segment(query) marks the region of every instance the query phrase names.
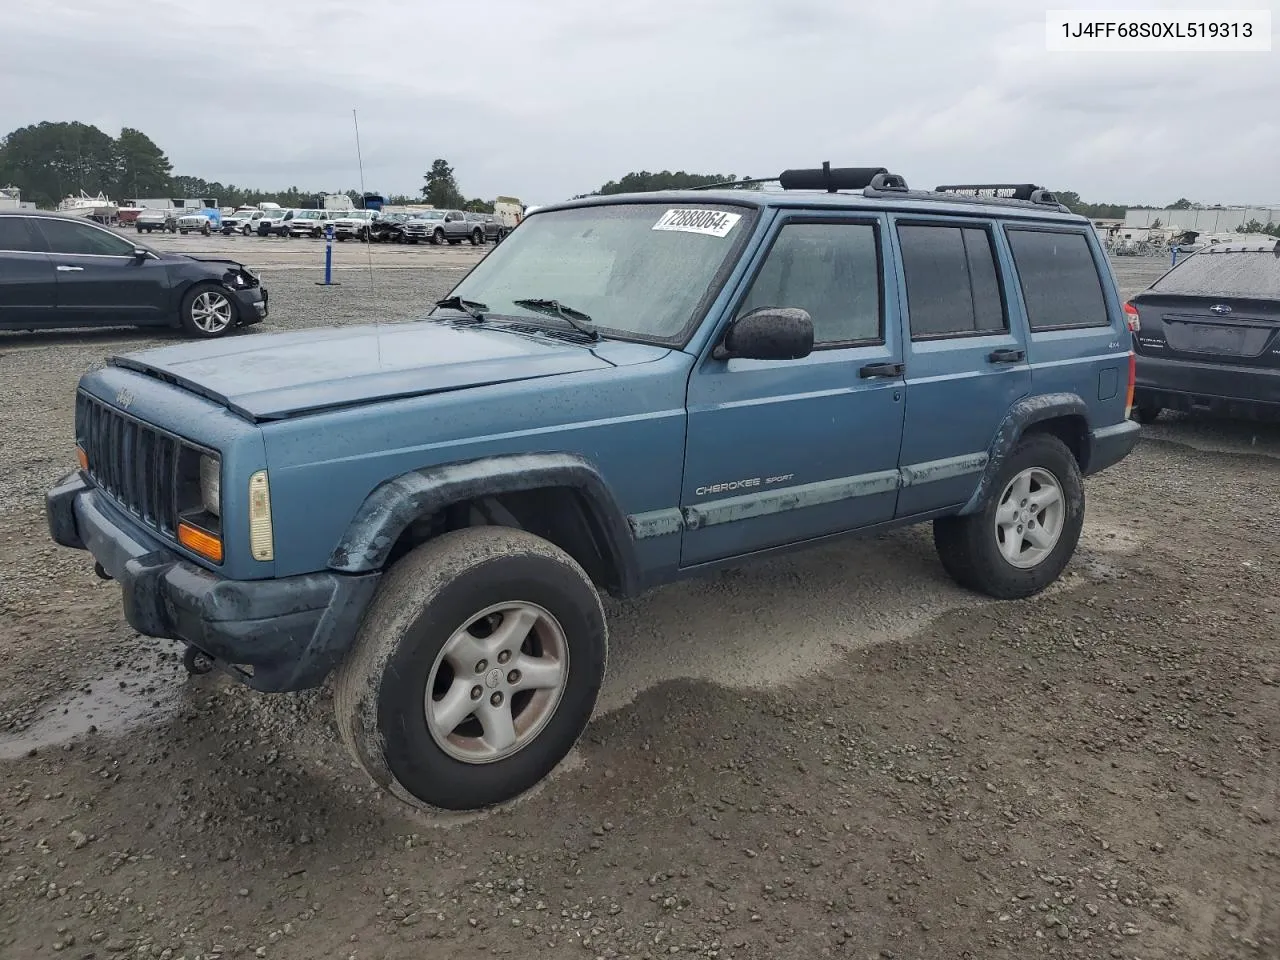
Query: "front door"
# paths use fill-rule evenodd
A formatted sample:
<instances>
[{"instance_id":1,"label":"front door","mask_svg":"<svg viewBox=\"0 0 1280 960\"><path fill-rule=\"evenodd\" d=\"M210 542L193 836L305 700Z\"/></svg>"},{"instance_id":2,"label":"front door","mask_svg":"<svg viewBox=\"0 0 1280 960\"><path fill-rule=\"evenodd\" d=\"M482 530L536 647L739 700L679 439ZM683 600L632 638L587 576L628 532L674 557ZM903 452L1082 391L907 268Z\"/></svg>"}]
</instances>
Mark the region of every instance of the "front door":
<instances>
[{"instance_id":1,"label":"front door","mask_svg":"<svg viewBox=\"0 0 1280 960\"><path fill-rule=\"evenodd\" d=\"M151 256L141 259L135 256L133 243L102 227L72 219L46 217L35 220L48 245L57 280L57 320L62 323L115 322L131 324L156 324L168 322L168 276L163 263Z\"/></svg>"},{"instance_id":2,"label":"front door","mask_svg":"<svg viewBox=\"0 0 1280 960\"><path fill-rule=\"evenodd\" d=\"M1016 303L1010 271L1001 270L1000 238L991 222L957 218L913 218L898 216L893 237L902 269L902 293L908 341L906 347L906 415L901 457L902 484L896 513L902 518L964 504L978 486L998 427L1014 403L1029 392L1032 376L1026 353L1026 336L1020 314L1013 323L1008 303Z\"/></svg>"},{"instance_id":3,"label":"front door","mask_svg":"<svg viewBox=\"0 0 1280 960\"><path fill-rule=\"evenodd\" d=\"M0 216L0 328L37 328L50 325L53 318L56 295L55 271L52 263L44 252L44 244L26 216Z\"/></svg>"},{"instance_id":4,"label":"front door","mask_svg":"<svg viewBox=\"0 0 1280 960\"><path fill-rule=\"evenodd\" d=\"M886 222L878 216L843 217L797 212L781 216L755 259L731 316L764 306L795 307L808 310L815 326L815 348L807 358L775 361L703 358L691 377L687 396L688 426L682 501L685 519L681 565L688 567L876 524L893 518L898 484L897 466L904 406L896 290L888 284L882 247Z\"/></svg>"}]
</instances>

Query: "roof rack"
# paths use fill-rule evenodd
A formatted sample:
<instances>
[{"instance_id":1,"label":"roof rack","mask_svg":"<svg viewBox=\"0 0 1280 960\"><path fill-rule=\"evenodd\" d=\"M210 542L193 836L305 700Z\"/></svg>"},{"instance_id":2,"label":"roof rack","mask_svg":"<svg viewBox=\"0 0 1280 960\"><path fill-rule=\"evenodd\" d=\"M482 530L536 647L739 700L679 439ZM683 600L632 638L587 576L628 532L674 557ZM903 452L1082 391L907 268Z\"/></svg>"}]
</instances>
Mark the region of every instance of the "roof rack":
<instances>
[{"instance_id":1,"label":"roof rack","mask_svg":"<svg viewBox=\"0 0 1280 960\"><path fill-rule=\"evenodd\" d=\"M944 193L988 199L1005 199L1018 200L1057 206L1059 202L1051 192L1034 184L1025 183L1021 184L982 184L960 185L941 185L933 189L937 193Z\"/></svg>"},{"instance_id":2,"label":"roof rack","mask_svg":"<svg viewBox=\"0 0 1280 960\"><path fill-rule=\"evenodd\" d=\"M1071 212L1048 190L1032 183L1006 184L941 185L931 190L911 190L902 176L889 172L885 167L854 167L832 168L828 160L819 168L787 169L776 177L746 178L697 186L689 189L702 190L743 187L767 183L777 183L785 190L822 190L828 193L859 190L868 198L895 197L911 199L1050 207L1063 212Z\"/></svg>"}]
</instances>

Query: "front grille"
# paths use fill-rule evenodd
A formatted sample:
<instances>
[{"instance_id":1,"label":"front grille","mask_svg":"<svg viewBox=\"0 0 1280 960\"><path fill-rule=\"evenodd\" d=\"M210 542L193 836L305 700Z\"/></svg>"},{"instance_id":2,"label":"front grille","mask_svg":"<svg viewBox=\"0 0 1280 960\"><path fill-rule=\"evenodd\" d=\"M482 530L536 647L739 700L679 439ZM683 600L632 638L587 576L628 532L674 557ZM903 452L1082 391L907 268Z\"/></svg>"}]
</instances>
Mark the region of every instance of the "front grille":
<instances>
[{"instance_id":1,"label":"front grille","mask_svg":"<svg viewBox=\"0 0 1280 960\"><path fill-rule=\"evenodd\" d=\"M88 473L97 486L142 523L167 536L174 536L177 520L178 467L183 447L182 441L121 412L84 393L78 393L76 403L77 436L88 460Z\"/></svg>"}]
</instances>

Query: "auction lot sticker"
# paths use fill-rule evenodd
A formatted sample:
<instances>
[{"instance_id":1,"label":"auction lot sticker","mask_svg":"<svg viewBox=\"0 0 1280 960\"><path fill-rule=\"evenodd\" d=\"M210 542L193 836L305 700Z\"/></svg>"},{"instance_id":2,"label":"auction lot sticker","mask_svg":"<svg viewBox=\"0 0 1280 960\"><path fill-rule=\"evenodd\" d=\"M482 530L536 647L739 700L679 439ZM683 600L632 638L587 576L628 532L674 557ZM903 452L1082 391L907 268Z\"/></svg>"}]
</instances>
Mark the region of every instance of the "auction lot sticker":
<instances>
[{"instance_id":1,"label":"auction lot sticker","mask_svg":"<svg viewBox=\"0 0 1280 960\"><path fill-rule=\"evenodd\" d=\"M742 215L715 210L703 209L676 208L667 210L653 227L654 230L686 232L722 238L726 236L741 218Z\"/></svg>"}]
</instances>

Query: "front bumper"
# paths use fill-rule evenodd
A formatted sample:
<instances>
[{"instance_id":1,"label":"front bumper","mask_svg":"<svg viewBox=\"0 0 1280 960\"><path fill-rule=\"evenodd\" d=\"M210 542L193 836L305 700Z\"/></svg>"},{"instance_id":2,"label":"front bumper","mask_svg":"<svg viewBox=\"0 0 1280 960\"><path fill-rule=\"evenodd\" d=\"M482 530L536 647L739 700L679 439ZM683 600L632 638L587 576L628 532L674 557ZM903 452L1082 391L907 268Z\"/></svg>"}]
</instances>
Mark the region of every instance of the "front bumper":
<instances>
[{"instance_id":1,"label":"front bumper","mask_svg":"<svg viewBox=\"0 0 1280 960\"><path fill-rule=\"evenodd\" d=\"M63 546L87 550L122 589L124 614L129 624L142 635L180 640L204 652L225 670L254 689L269 692L295 691L319 686L347 652L381 574L345 575L328 571L280 579L241 581L227 580L180 557L149 534L125 520L113 503L78 473L72 473L47 493L46 512L52 539Z\"/></svg>"},{"instance_id":2,"label":"front bumper","mask_svg":"<svg viewBox=\"0 0 1280 960\"><path fill-rule=\"evenodd\" d=\"M1280 414L1280 369L1253 367L1168 359L1139 355L1136 362L1135 404L1184 411L1211 411L1224 414Z\"/></svg>"},{"instance_id":3,"label":"front bumper","mask_svg":"<svg viewBox=\"0 0 1280 960\"><path fill-rule=\"evenodd\" d=\"M237 303L240 324L246 326L260 322L268 316L269 309L268 292L265 286L261 286L231 290Z\"/></svg>"}]
</instances>

